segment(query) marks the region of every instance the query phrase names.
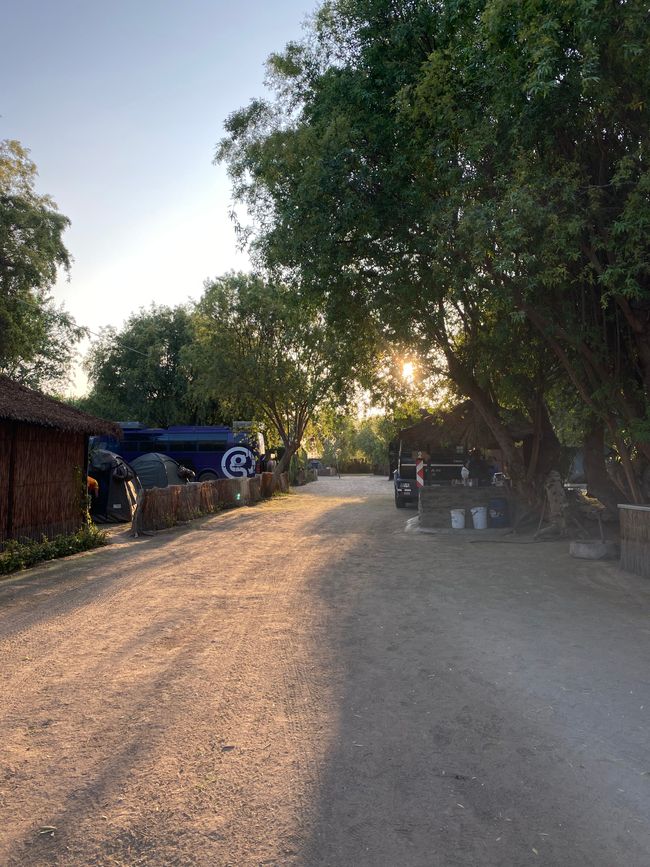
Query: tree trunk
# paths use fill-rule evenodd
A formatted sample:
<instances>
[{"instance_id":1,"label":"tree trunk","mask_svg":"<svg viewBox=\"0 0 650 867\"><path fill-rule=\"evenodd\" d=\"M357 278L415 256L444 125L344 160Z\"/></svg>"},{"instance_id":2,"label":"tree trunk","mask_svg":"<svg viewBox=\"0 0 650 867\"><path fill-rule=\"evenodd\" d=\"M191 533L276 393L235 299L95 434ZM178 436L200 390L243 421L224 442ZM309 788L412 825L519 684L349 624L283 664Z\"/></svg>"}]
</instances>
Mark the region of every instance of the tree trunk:
<instances>
[{"instance_id":1,"label":"tree trunk","mask_svg":"<svg viewBox=\"0 0 650 867\"><path fill-rule=\"evenodd\" d=\"M616 427L613 420L609 426L612 437L620 458L627 485L628 494L632 503L639 504L643 503L643 498L640 487L635 474L634 468L629 451L626 444L623 440Z\"/></svg>"},{"instance_id":2,"label":"tree trunk","mask_svg":"<svg viewBox=\"0 0 650 867\"><path fill-rule=\"evenodd\" d=\"M588 495L597 499L614 515L617 511L617 504L621 498L620 493L607 472L605 458L604 435L604 422L593 416L591 423L584 433L583 443L584 467Z\"/></svg>"},{"instance_id":3,"label":"tree trunk","mask_svg":"<svg viewBox=\"0 0 650 867\"><path fill-rule=\"evenodd\" d=\"M557 470L560 464L561 446L551 422L547 407L542 398L534 408L533 416L535 420L535 438L533 446L531 459L527 468L527 478L536 488L541 490L548 475L553 470Z\"/></svg>"},{"instance_id":4,"label":"tree trunk","mask_svg":"<svg viewBox=\"0 0 650 867\"><path fill-rule=\"evenodd\" d=\"M277 463L274 469L274 475L277 479L283 472L288 472L289 470L291 459L298 449L298 444L291 441L284 442L284 452L281 458Z\"/></svg>"},{"instance_id":5,"label":"tree trunk","mask_svg":"<svg viewBox=\"0 0 650 867\"><path fill-rule=\"evenodd\" d=\"M445 353L447 360L450 378L454 381L462 392L467 395L475 406L496 440L501 451L510 476L514 484L531 502L537 498L533 487L526 478L526 472L522 453L516 446L513 437L499 417L498 410L485 392L472 376L458 360L450 348L446 348Z\"/></svg>"},{"instance_id":6,"label":"tree trunk","mask_svg":"<svg viewBox=\"0 0 650 867\"><path fill-rule=\"evenodd\" d=\"M551 470L544 482L544 487L546 498L546 504L550 525L537 531L535 538L540 538L555 534L565 536L567 529L567 520L568 502L560 474L557 470Z\"/></svg>"}]
</instances>

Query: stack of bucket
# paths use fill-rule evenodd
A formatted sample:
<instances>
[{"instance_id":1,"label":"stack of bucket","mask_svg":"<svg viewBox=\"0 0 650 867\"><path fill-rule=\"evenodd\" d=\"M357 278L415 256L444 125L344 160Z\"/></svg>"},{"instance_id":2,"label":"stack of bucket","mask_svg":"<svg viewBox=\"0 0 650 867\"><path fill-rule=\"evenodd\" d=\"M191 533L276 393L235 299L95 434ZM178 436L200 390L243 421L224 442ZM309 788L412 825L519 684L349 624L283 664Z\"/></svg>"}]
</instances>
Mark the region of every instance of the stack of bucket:
<instances>
[{"instance_id":1,"label":"stack of bucket","mask_svg":"<svg viewBox=\"0 0 650 867\"><path fill-rule=\"evenodd\" d=\"M451 525L453 529L465 529L465 509L451 509Z\"/></svg>"},{"instance_id":2,"label":"stack of bucket","mask_svg":"<svg viewBox=\"0 0 650 867\"><path fill-rule=\"evenodd\" d=\"M476 530L486 529L488 526L488 517L490 528L504 528L509 526L509 519L508 502L506 498L492 498L489 502L488 506L477 506L473 507L469 510L471 514L473 528ZM466 524L466 513L465 509L451 509L451 527L454 529L464 529Z\"/></svg>"},{"instance_id":3,"label":"stack of bucket","mask_svg":"<svg viewBox=\"0 0 650 867\"><path fill-rule=\"evenodd\" d=\"M477 506L470 509L472 517L473 527L478 530L487 528L487 507L483 506Z\"/></svg>"},{"instance_id":4,"label":"stack of bucket","mask_svg":"<svg viewBox=\"0 0 650 867\"><path fill-rule=\"evenodd\" d=\"M473 528L478 530L487 528L487 507L483 506L477 506L470 509L472 520ZM453 529L464 529L466 522L466 513L465 509L451 509L451 525Z\"/></svg>"}]
</instances>

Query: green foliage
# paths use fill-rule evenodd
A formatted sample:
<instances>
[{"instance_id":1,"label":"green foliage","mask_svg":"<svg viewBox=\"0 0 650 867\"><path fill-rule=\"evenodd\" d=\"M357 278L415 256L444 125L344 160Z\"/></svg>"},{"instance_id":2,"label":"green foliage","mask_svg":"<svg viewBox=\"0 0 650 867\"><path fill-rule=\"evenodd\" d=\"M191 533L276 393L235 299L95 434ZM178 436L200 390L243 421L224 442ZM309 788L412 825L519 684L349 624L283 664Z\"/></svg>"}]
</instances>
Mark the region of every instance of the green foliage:
<instances>
[{"instance_id":1,"label":"green foliage","mask_svg":"<svg viewBox=\"0 0 650 867\"><path fill-rule=\"evenodd\" d=\"M327 328L317 308L283 284L266 282L260 276L232 273L207 284L195 314L195 343L191 357L198 373L197 388L206 398L218 399L238 408L247 416L263 422L276 432L285 448L279 471L283 470L302 442L306 427L315 410L343 395L355 377L361 360L350 351L350 344L339 334Z\"/></svg>"},{"instance_id":2,"label":"green foliage","mask_svg":"<svg viewBox=\"0 0 650 867\"><path fill-rule=\"evenodd\" d=\"M53 539L48 539L44 536L41 541L27 540L18 541L14 540L7 542L0 552L0 575L6 575L16 571L26 569L38 563L55 559L106 545L108 540L106 533L97 529L95 525L91 523L84 526L74 534L57 536Z\"/></svg>"},{"instance_id":3,"label":"green foliage","mask_svg":"<svg viewBox=\"0 0 650 867\"><path fill-rule=\"evenodd\" d=\"M62 307L55 304L49 292L60 268L67 270L70 265L70 256L61 238L70 221L56 211L56 206L50 197L36 193L34 187L37 171L25 148L14 140L0 141L0 371L30 386L56 388L66 382L74 355L74 346L85 333Z\"/></svg>"},{"instance_id":4,"label":"green foliage","mask_svg":"<svg viewBox=\"0 0 650 867\"><path fill-rule=\"evenodd\" d=\"M389 467L389 446L400 431L421 418L418 402L414 399L410 399L374 415L360 417L348 412L342 412L334 408L330 408L318 413L309 429L310 451L319 455L325 464L330 466L345 465L355 461L365 461L377 471L382 472Z\"/></svg>"},{"instance_id":5,"label":"green foliage","mask_svg":"<svg viewBox=\"0 0 650 867\"><path fill-rule=\"evenodd\" d=\"M319 455L326 466L337 466L351 461L357 457L358 450L356 442L357 428L357 420L351 412L345 411L338 407L333 406L322 409L317 415L309 429L310 451Z\"/></svg>"},{"instance_id":6,"label":"green foliage","mask_svg":"<svg viewBox=\"0 0 650 867\"><path fill-rule=\"evenodd\" d=\"M519 459L503 423L503 406L540 417L539 406L563 390L612 430L628 437L646 417L650 374L650 265L649 246L650 42L647 36L647 6L639 0L608 4L574 0L556 5L534 0L442 0L330 0L317 14L310 39L272 61L278 97L229 117L218 156L227 162L236 199L247 206L254 222L253 252L266 267L299 280L302 292L322 302L329 318L341 327L377 329L385 339L406 341L425 358L441 352L457 393L471 397L514 463Z\"/></svg>"},{"instance_id":7,"label":"green foliage","mask_svg":"<svg viewBox=\"0 0 650 867\"><path fill-rule=\"evenodd\" d=\"M85 360L91 386L90 395L75 402L81 408L105 418L115 420L137 420L153 426L168 426L174 424L208 424L222 421L220 401L204 400L194 389L196 372L189 358L189 347L192 340L191 308L181 305L175 308L153 305L147 310L142 309L129 318L122 329L107 328L93 344Z\"/></svg>"}]
</instances>

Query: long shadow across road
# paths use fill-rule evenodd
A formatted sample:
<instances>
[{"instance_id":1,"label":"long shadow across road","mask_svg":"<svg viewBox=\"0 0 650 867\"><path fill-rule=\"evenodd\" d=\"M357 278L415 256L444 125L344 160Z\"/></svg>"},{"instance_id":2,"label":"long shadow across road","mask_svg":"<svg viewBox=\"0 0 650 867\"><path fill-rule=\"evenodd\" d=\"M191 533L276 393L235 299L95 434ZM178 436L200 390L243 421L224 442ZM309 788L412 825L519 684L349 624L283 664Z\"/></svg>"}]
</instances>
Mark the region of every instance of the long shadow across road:
<instances>
[{"instance_id":1,"label":"long shadow across road","mask_svg":"<svg viewBox=\"0 0 650 867\"><path fill-rule=\"evenodd\" d=\"M482 867L532 864L607 867L650 864L650 792L646 719L650 709L647 662L650 657L650 591L640 580L607 566L569 560L566 544L478 545L447 538L404 534L387 495L337 508L320 526L346 551L334 572L327 566L310 586L318 602L330 611L327 649L338 723L319 776L320 788L311 819L312 832L296 859L297 864L426 867Z\"/></svg>"},{"instance_id":2,"label":"long shadow across road","mask_svg":"<svg viewBox=\"0 0 650 867\"><path fill-rule=\"evenodd\" d=\"M309 867L516 867L529 864L559 867L646 867L650 862L650 785L647 731L650 585L611 566L569 560L566 544L485 544L404 533L405 514L394 508L389 484L381 480L343 478L322 481L294 497L193 525L188 530L37 571L0 593L0 647L3 653L2 762L0 769L0 862L20 866L95 864Z\"/></svg>"}]
</instances>

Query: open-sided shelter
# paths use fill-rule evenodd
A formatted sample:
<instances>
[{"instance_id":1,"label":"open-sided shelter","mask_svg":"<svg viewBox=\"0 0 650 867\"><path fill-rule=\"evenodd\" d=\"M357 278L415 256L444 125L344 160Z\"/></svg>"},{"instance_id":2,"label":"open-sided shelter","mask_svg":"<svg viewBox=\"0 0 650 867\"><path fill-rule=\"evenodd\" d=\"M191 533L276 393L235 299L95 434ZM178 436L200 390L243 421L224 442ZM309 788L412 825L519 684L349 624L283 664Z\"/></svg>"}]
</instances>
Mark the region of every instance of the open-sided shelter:
<instances>
[{"instance_id":1,"label":"open-sided shelter","mask_svg":"<svg viewBox=\"0 0 650 867\"><path fill-rule=\"evenodd\" d=\"M37 539L76 532L83 524L86 507L85 493L88 440L91 434L109 433L119 436L119 429L110 423L71 407L0 375L0 547L9 539Z\"/></svg>"}]
</instances>

